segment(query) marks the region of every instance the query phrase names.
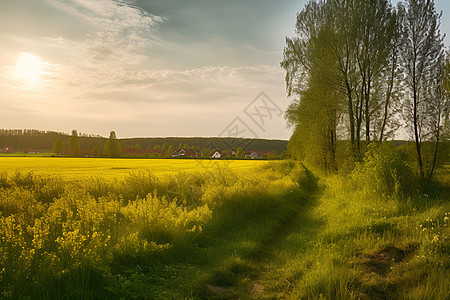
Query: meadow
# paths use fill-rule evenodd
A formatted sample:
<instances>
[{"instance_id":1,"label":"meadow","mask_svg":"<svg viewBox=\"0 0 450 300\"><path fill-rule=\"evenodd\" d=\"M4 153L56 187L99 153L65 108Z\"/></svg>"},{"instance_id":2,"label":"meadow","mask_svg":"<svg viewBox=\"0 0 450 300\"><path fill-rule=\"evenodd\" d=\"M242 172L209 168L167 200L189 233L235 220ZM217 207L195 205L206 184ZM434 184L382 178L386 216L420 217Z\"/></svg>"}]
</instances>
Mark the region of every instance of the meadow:
<instances>
[{"instance_id":1,"label":"meadow","mask_svg":"<svg viewBox=\"0 0 450 300\"><path fill-rule=\"evenodd\" d=\"M2 165L0 180L0 297L7 299L310 299L444 299L449 293L450 263L448 174L431 184L419 184L411 177L397 176L403 161L388 151L374 161L370 150L366 159L348 175L326 175L293 161L262 162L248 161L223 162L199 169L195 160L153 160L89 159L31 158L30 163L16 158L22 165L21 173L16 171L18 164ZM61 165L45 168L47 159L49 166L56 163Z\"/></svg>"},{"instance_id":2,"label":"meadow","mask_svg":"<svg viewBox=\"0 0 450 300\"><path fill-rule=\"evenodd\" d=\"M0 156L0 172L32 172L36 174L51 176L57 176L66 179L76 179L94 176L98 176L112 178L116 178L125 176L132 172L139 171L150 171L154 174L162 174L198 171L212 169L218 167L226 167L237 170L246 169L251 168L266 163L266 161L256 160L206 160L184 159L131 159L109 158L82 158L60 157L4 157Z\"/></svg>"}]
</instances>

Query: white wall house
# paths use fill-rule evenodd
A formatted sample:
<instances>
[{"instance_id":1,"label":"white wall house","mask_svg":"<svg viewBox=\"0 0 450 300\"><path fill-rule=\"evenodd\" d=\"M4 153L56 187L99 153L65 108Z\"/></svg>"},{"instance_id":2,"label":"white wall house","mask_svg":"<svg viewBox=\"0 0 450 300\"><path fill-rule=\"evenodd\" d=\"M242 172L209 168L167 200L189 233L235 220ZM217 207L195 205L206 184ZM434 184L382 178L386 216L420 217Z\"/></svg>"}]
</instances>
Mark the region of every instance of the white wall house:
<instances>
[{"instance_id":1,"label":"white wall house","mask_svg":"<svg viewBox=\"0 0 450 300\"><path fill-rule=\"evenodd\" d=\"M223 156L221 152L217 150L212 154L211 158L221 158Z\"/></svg>"}]
</instances>

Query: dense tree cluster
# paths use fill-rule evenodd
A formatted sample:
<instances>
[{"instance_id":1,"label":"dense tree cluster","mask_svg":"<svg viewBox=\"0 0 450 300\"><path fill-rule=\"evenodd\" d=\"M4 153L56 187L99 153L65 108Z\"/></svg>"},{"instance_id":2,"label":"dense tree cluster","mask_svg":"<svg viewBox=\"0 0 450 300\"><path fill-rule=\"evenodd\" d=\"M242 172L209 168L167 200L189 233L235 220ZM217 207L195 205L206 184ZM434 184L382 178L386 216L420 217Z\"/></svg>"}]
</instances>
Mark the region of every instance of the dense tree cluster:
<instances>
[{"instance_id":1,"label":"dense tree cluster","mask_svg":"<svg viewBox=\"0 0 450 300\"><path fill-rule=\"evenodd\" d=\"M422 178L430 180L435 169L439 144L442 134L444 119L448 118L448 96L444 92L444 82L449 70L445 68L443 37L439 32L440 16L436 11L433 0L409 0L394 7L388 0L310 0L297 16L295 37L287 38L282 65L286 72L286 84L288 95L294 99L286 113L287 122L295 129L288 147L295 158L308 160L320 166L327 171L337 171L339 162L336 156L339 146L343 153L347 153L346 162L360 161L367 145L373 141L382 141L397 136L399 127L404 127L415 143L417 164ZM429 148L433 148L425 154L429 157L424 159L424 148ZM425 159L431 163L425 164Z\"/></svg>"}]
</instances>

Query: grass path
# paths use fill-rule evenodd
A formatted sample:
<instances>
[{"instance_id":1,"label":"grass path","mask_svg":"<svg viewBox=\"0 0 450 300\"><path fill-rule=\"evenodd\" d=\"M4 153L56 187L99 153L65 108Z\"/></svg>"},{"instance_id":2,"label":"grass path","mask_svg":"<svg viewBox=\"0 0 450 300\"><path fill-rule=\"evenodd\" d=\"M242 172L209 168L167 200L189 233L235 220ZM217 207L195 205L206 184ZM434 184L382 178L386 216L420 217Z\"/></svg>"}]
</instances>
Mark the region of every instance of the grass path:
<instances>
[{"instance_id":1,"label":"grass path","mask_svg":"<svg viewBox=\"0 0 450 300\"><path fill-rule=\"evenodd\" d=\"M279 237L271 247L271 255L259 262L264 264L264 272L259 276L257 293L248 298L277 299L445 299L450 290L450 284L448 224L449 201L439 197L432 199L412 199L408 202L393 198L375 197L363 192L337 192L331 189L320 195L310 196L310 205L304 210L300 210L288 225L289 229L281 232Z\"/></svg>"},{"instance_id":2,"label":"grass path","mask_svg":"<svg viewBox=\"0 0 450 300\"><path fill-rule=\"evenodd\" d=\"M296 190L284 195L285 203L271 211L266 220L261 234L249 233L246 242L252 246L245 249L242 235L235 231L227 240L233 244L209 271L203 275L199 298L206 299L310 299L444 299L449 292L448 221L448 202L429 199L427 204L420 199L405 203L398 199L372 198L363 192L352 193L330 190L303 192ZM233 240L240 241L241 245L237 247Z\"/></svg>"},{"instance_id":3,"label":"grass path","mask_svg":"<svg viewBox=\"0 0 450 300\"><path fill-rule=\"evenodd\" d=\"M297 253L315 239L323 224L324 223L312 216L311 211L320 198L320 192L316 190L306 193L299 189L295 189L283 195L284 201L278 200L277 206L267 211L267 215L260 216L259 220L250 220L247 230L237 230L227 237L226 243L234 245L219 259L215 258L217 265L204 274L200 287L200 298L217 299L279 299L288 294L294 286L295 278L291 281L281 278L279 273L281 249L285 249L287 243L292 242L288 249L293 253ZM292 237L300 234L302 238L294 241ZM251 226L258 222L260 222L259 226ZM224 247L223 243L219 243L218 247ZM213 254L215 250L209 249Z\"/></svg>"}]
</instances>

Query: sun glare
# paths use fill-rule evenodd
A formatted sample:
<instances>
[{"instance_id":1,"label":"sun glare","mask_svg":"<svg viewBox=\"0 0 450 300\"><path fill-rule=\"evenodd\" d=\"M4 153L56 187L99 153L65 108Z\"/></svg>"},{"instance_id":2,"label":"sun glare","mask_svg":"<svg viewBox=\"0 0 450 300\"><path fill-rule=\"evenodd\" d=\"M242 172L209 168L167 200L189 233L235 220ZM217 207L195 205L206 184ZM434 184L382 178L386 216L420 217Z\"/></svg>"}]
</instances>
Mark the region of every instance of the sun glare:
<instances>
[{"instance_id":1,"label":"sun glare","mask_svg":"<svg viewBox=\"0 0 450 300\"><path fill-rule=\"evenodd\" d=\"M42 61L40 57L29 53L21 53L19 58L15 67L14 73L17 78L27 83L33 84L37 84L41 81L42 65Z\"/></svg>"}]
</instances>

